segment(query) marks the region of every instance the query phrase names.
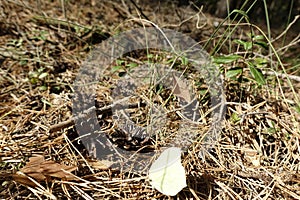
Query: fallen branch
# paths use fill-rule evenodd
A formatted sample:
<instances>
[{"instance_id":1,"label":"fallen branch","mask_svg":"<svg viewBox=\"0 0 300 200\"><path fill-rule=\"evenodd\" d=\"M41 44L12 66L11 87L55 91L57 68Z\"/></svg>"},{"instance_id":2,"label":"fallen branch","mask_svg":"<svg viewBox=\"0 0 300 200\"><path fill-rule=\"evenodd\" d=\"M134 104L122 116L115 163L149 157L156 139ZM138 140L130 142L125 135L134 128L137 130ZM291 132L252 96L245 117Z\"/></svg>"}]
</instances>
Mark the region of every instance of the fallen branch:
<instances>
[{"instance_id":1,"label":"fallen branch","mask_svg":"<svg viewBox=\"0 0 300 200\"><path fill-rule=\"evenodd\" d=\"M271 75L279 77L285 79L283 78L288 78L295 81L300 82L300 77L295 75L285 74L272 71L263 71L263 74L266 75Z\"/></svg>"}]
</instances>

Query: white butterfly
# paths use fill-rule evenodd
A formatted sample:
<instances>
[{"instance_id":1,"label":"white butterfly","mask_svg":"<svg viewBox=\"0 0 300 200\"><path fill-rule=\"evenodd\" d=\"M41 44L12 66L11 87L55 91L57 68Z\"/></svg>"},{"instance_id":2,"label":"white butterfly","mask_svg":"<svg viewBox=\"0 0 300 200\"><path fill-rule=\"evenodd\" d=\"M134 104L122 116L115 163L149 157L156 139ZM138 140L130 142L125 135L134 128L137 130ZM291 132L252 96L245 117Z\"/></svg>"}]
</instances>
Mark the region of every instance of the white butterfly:
<instances>
[{"instance_id":1,"label":"white butterfly","mask_svg":"<svg viewBox=\"0 0 300 200\"><path fill-rule=\"evenodd\" d=\"M172 147L165 150L152 165L149 170L149 174L150 184L156 189L165 195L174 196L183 189L186 185L186 179L185 170L181 163L181 148Z\"/></svg>"}]
</instances>

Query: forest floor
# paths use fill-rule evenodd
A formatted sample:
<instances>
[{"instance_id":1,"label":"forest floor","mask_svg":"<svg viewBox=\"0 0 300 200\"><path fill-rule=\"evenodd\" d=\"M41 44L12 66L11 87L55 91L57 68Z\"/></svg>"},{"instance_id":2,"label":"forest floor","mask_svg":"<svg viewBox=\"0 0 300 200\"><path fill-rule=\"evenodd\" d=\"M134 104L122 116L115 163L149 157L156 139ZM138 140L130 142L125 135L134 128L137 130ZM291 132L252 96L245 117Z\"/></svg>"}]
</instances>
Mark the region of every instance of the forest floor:
<instances>
[{"instance_id":1,"label":"forest floor","mask_svg":"<svg viewBox=\"0 0 300 200\"><path fill-rule=\"evenodd\" d=\"M244 16L239 13L235 21L216 18L198 9L193 9L189 6L178 6L172 3L160 4L152 3L135 5L124 1L100 1L90 0L70 1L2 0L0 4L0 183L0 199L172 199L300 199L300 51L299 34L286 29L271 31L272 37L268 39L267 29L240 19ZM94 93L97 109L109 108L98 115L101 129L109 136L109 140L124 149L139 147L143 148L143 141L132 141L128 135L135 130L121 131L109 107L118 97L118 82L140 65L154 63L172 67L183 74L189 82L199 104L197 111L198 120L192 122L195 135L182 154L182 163L186 172L187 186L174 197L169 197L151 187L147 174L115 169L108 160L94 159L84 146L83 134L79 137L72 119L74 108L72 101L75 90L74 81L93 57L88 56L110 37L117 36L124 31L136 28L153 27L153 23L160 28L166 28L183 33L197 42L211 59L222 79L222 95L225 112L217 130L215 141L206 139L211 137L209 130L214 122L210 100L212 94L210 86L183 56L179 59L170 53L153 48L126 54L104 67ZM149 105L159 104L167 114L168 120L147 142L156 148L162 147L170 142L178 134L179 126L185 117L180 111L182 100L193 103L184 82L174 78L179 88L172 89L157 85L138 85L135 96L131 98L131 104L139 105L129 109L129 118L140 127L149 127ZM201 157L206 142L213 148ZM182 138L178 143L184 143L186 139ZM291 21L290 28L295 25ZM96 64L103 60L95 60Z\"/></svg>"}]
</instances>

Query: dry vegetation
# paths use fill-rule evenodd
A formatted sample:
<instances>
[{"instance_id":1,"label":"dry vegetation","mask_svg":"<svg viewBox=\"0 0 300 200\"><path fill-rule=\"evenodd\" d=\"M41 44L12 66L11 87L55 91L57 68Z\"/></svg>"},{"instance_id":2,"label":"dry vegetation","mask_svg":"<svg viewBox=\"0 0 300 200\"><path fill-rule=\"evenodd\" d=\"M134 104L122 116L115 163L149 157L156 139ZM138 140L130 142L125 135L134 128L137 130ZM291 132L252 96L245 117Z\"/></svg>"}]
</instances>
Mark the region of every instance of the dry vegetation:
<instances>
[{"instance_id":1,"label":"dry vegetation","mask_svg":"<svg viewBox=\"0 0 300 200\"><path fill-rule=\"evenodd\" d=\"M277 33L277 40L271 40L276 52L265 49L259 44L248 50L233 40L249 41L250 26L245 20L239 24L227 21L216 29L222 20L188 7L178 7L171 3L166 4L142 5L143 15L130 2L85 0L75 1L2 0L0 4L0 139L0 199L172 199L151 188L146 174L124 173L107 167L105 162L89 158L81 145L74 141L78 136L71 122L64 127L55 129L55 125L72 119L72 84L83 62L92 48L110 36L129 29L144 25L138 19L144 15L150 20L162 27L174 29L187 34L204 46L207 51L212 54L224 77L224 89L227 103L225 118L217 145L204 160L199 157L204 135L210 122L208 117L199 127L199 135L183 156L183 164L187 173L187 186L173 199L300 199L300 98L299 35L293 35L289 30ZM108 105L112 102L111 91L122 70L118 69L102 82L96 97L100 106ZM207 98L199 84L198 75L187 70L188 77L193 83L198 98L203 105L200 109L201 114L208 111ZM265 84L261 84L257 78L251 76L249 62L254 63L264 72ZM123 57L123 66L130 62L141 63L150 58L143 53ZM133 111L132 118L143 123L147 108ZM114 130L112 117L107 112L103 119L105 125L113 134ZM152 49L155 61L166 62L168 57ZM240 55L236 60L218 60L220 55ZM168 91L164 91L155 98L165 101L169 95ZM252 26L254 36L263 35L258 26ZM170 134L176 134L176 129L164 129L165 139ZM166 105L165 109L171 110L177 107L175 100ZM169 115L176 126L176 120L181 118L174 112Z\"/></svg>"}]
</instances>

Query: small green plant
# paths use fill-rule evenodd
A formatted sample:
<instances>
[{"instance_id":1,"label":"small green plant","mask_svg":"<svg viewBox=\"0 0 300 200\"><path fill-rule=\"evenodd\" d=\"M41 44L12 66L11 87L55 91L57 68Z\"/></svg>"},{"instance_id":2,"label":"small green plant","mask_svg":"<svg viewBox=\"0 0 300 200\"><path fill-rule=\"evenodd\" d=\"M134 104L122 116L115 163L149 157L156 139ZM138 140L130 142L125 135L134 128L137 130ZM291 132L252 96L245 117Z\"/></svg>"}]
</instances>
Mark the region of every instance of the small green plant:
<instances>
[{"instance_id":1,"label":"small green plant","mask_svg":"<svg viewBox=\"0 0 300 200\"><path fill-rule=\"evenodd\" d=\"M49 34L49 32L45 30L39 30L41 31L36 31L36 34L31 38L36 40L45 41L46 40Z\"/></svg>"},{"instance_id":2,"label":"small green plant","mask_svg":"<svg viewBox=\"0 0 300 200\"><path fill-rule=\"evenodd\" d=\"M41 90L46 90L47 88L46 84L45 83L45 79L48 75L48 73L44 71L46 69L44 68L39 68L38 70L29 72L28 75L27 82L28 80L31 84L36 85L40 83L41 86L38 88Z\"/></svg>"},{"instance_id":3,"label":"small green plant","mask_svg":"<svg viewBox=\"0 0 300 200\"><path fill-rule=\"evenodd\" d=\"M220 70L223 71L224 69L224 65L229 65L227 64L235 63L242 59L243 59L243 57L239 55L236 55L232 54L234 55L230 55L214 56L213 55L212 60L215 65L220 66ZM232 80L237 80L240 75L242 75L243 71L243 68L239 67L233 67L229 69L225 72L226 79L227 78L228 78Z\"/></svg>"},{"instance_id":4,"label":"small green plant","mask_svg":"<svg viewBox=\"0 0 300 200\"><path fill-rule=\"evenodd\" d=\"M242 46L243 46L244 50L249 51L253 51L253 49L255 46L258 47L262 47L262 48L267 50L268 49L268 45L265 40L264 36L260 35L256 35L252 36L252 34L248 34L251 39L250 41L246 41L238 39L233 40L233 42Z\"/></svg>"},{"instance_id":5,"label":"small green plant","mask_svg":"<svg viewBox=\"0 0 300 200\"><path fill-rule=\"evenodd\" d=\"M250 70L250 72L255 81L257 82L259 86L267 84L266 83L266 79L265 81L264 75L263 75L261 70L251 62L246 62Z\"/></svg>"},{"instance_id":6,"label":"small green plant","mask_svg":"<svg viewBox=\"0 0 300 200\"><path fill-rule=\"evenodd\" d=\"M227 71L225 75L227 79L228 78L233 80L237 80L237 78L242 74L243 70L241 67L237 67L233 68Z\"/></svg>"},{"instance_id":7,"label":"small green plant","mask_svg":"<svg viewBox=\"0 0 300 200\"><path fill-rule=\"evenodd\" d=\"M246 65L249 69L250 73L256 82L259 86L267 84L266 83L266 81L262 72L260 68L262 68L266 66L267 62L267 60L263 58L245 59L242 56L233 54L234 55L230 55L214 56L213 59L213 63L220 66L226 65L234 63L242 62L246 64ZM239 76L243 74L243 67L238 66L234 66L227 70L225 73L226 78L232 79L233 80L237 80ZM222 66L221 69L222 71Z\"/></svg>"},{"instance_id":8,"label":"small green plant","mask_svg":"<svg viewBox=\"0 0 300 200\"><path fill-rule=\"evenodd\" d=\"M114 72L126 72L126 71L134 68L138 66L138 64L133 62L126 62L128 61L118 59L117 61L116 59L116 65L112 67L111 71Z\"/></svg>"},{"instance_id":9,"label":"small green plant","mask_svg":"<svg viewBox=\"0 0 300 200\"><path fill-rule=\"evenodd\" d=\"M240 116L236 113L234 113L236 112L232 113L230 117L230 121L235 124L239 123L241 120Z\"/></svg>"}]
</instances>

